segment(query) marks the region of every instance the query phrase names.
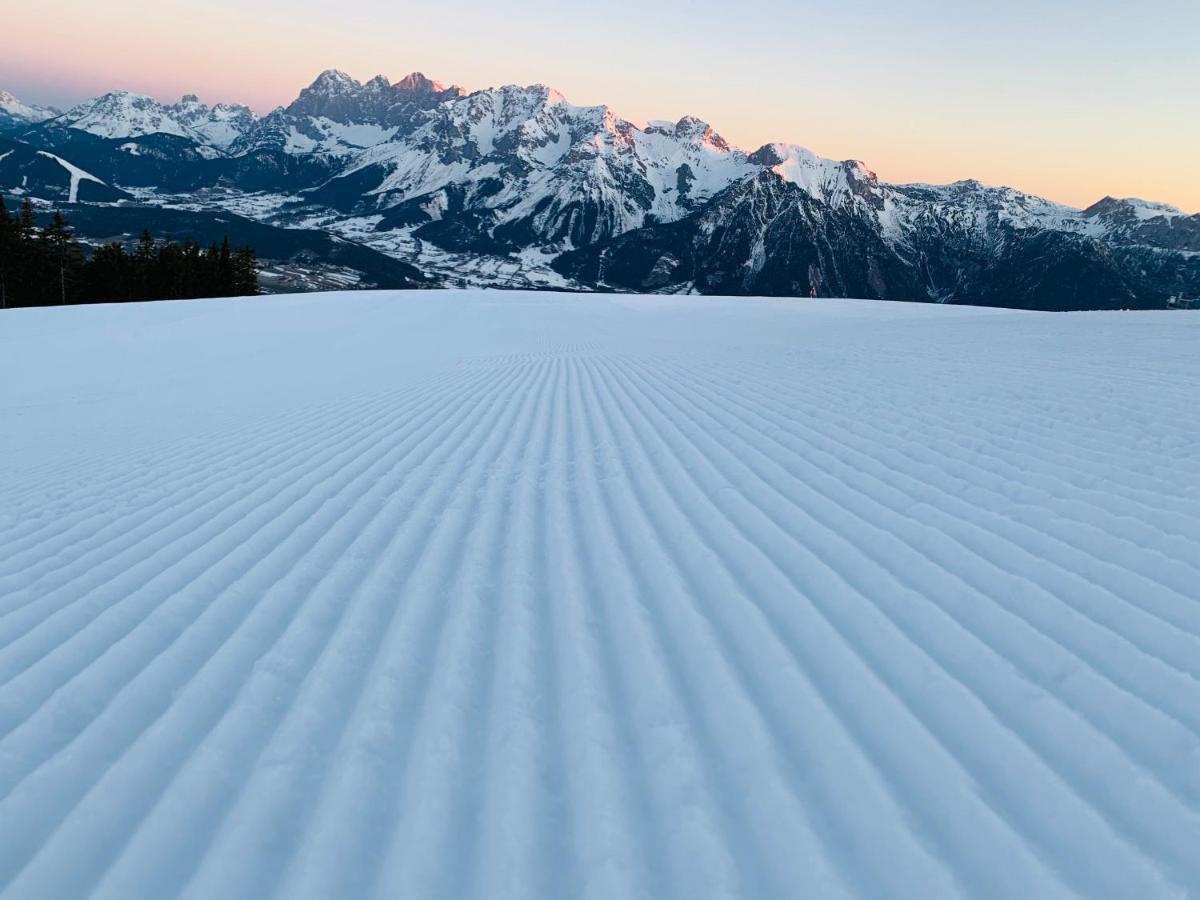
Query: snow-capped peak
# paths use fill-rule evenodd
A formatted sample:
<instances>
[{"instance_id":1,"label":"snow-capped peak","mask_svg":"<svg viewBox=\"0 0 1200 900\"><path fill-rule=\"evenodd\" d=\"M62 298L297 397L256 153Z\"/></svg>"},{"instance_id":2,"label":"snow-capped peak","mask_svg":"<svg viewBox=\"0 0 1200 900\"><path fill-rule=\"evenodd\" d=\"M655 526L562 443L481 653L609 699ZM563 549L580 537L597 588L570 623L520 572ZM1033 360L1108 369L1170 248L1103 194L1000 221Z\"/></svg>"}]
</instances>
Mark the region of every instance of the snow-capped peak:
<instances>
[{"instance_id":1,"label":"snow-capped peak","mask_svg":"<svg viewBox=\"0 0 1200 900\"><path fill-rule=\"evenodd\" d=\"M1136 221L1146 221L1161 217L1170 218L1185 215L1179 208L1165 203L1148 201L1137 198L1118 198L1107 196L1082 212L1085 217L1096 218L1122 219Z\"/></svg>"},{"instance_id":2,"label":"snow-capped peak","mask_svg":"<svg viewBox=\"0 0 1200 900\"><path fill-rule=\"evenodd\" d=\"M59 124L107 138L123 138L140 137L156 133L175 135L205 144L204 137L179 119L176 109L168 107L150 97L125 91L114 91L80 104L64 113L58 120Z\"/></svg>"},{"instance_id":3,"label":"snow-capped peak","mask_svg":"<svg viewBox=\"0 0 1200 900\"><path fill-rule=\"evenodd\" d=\"M0 115L13 119L34 123L42 122L59 114L57 110L47 107L26 104L7 91L0 91Z\"/></svg>"},{"instance_id":4,"label":"snow-capped peak","mask_svg":"<svg viewBox=\"0 0 1200 900\"><path fill-rule=\"evenodd\" d=\"M689 115L681 118L674 126L674 132L677 137L700 143L705 143L720 151L729 151L731 147L708 123L694 116Z\"/></svg>"},{"instance_id":5,"label":"snow-capped peak","mask_svg":"<svg viewBox=\"0 0 1200 900\"><path fill-rule=\"evenodd\" d=\"M772 143L763 146L748 157L751 162L769 169L786 181L796 184L812 196L835 205L848 201L856 196L862 197L871 192L877 184L876 175L859 160L839 161L819 156L806 148L794 144Z\"/></svg>"},{"instance_id":6,"label":"snow-capped peak","mask_svg":"<svg viewBox=\"0 0 1200 900\"><path fill-rule=\"evenodd\" d=\"M242 105L219 103L211 107L201 102L195 94L187 94L169 110L181 124L198 134L204 143L225 151L240 137L248 132L256 122L256 115L247 107Z\"/></svg>"},{"instance_id":7,"label":"snow-capped peak","mask_svg":"<svg viewBox=\"0 0 1200 900\"><path fill-rule=\"evenodd\" d=\"M126 91L114 91L80 104L58 117L56 124L112 139L138 138L154 134L166 134L185 138L200 145L224 150L253 127L256 117L248 107L232 104L205 105L194 93L186 95L173 105L163 104L151 97Z\"/></svg>"},{"instance_id":8,"label":"snow-capped peak","mask_svg":"<svg viewBox=\"0 0 1200 900\"><path fill-rule=\"evenodd\" d=\"M392 112L397 106L402 110L428 106L464 93L458 88L447 88L419 73L413 73L393 84L384 75L377 75L364 84L338 70L326 70L285 109L288 115L302 119L324 119L343 125L374 125L393 124L405 115ZM301 124L301 131L312 130Z\"/></svg>"},{"instance_id":9,"label":"snow-capped peak","mask_svg":"<svg viewBox=\"0 0 1200 900\"><path fill-rule=\"evenodd\" d=\"M465 92L456 86L448 86L438 81L427 78L422 72L412 72L391 86L398 92L413 94L441 94L449 90L460 95Z\"/></svg>"},{"instance_id":10,"label":"snow-capped peak","mask_svg":"<svg viewBox=\"0 0 1200 900\"><path fill-rule=\"evenodd\" d=\"M358 81L343 71L336 69L326 69L314 81L310 88L311 89L345 87L362 87Z\"/></svg>"}]
</instances>

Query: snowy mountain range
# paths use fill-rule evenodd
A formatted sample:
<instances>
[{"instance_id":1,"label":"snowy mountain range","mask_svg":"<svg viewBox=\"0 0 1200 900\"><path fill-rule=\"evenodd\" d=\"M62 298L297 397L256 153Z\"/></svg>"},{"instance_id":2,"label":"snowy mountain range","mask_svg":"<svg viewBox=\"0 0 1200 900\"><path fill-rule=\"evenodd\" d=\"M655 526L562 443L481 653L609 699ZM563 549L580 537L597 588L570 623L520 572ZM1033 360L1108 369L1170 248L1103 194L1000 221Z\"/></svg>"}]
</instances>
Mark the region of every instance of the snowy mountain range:
<instances>
[{"instance_id":1,"label":"snowy mountain range","mask_svg":"<svg viewBox=\"0 0 1200 900\"><path fill-rule=\"evenodd\" d=\"M795 295L842 295L1052 308L1087 306L1162 306L1171 295L1200 295L1200 218L1162 204L1106 198L1080 211L1014 190L965 181L943 186L886 184L860 161L824 159L797 145L772 143L750 152L731 146L708 124L695 118L634 124L604 106L576 106L544 84L467 92L415 73L395 83L380 75L364 83L331 69L321 75L290 104L259 117L245 106L203 104L193 95L171 105L124 91L110 93L56 115L2 95L8 115L0 129L16 142L54 154L102 184L154 205L230 210L277 225L316 227L368 244L449 283ZM0 157L0 190L35 193L27 180Z\"/></svg>"}]
</instances>

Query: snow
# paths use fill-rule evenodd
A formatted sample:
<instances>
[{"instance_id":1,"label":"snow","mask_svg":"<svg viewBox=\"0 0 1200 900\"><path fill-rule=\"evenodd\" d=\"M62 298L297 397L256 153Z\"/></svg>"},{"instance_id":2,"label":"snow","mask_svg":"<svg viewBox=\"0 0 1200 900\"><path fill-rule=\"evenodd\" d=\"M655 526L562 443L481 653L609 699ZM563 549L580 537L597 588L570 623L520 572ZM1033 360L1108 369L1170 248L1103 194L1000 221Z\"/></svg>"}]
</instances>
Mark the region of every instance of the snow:
<instances>
[{"instance_id":1,"label":"snow","mask_svg":"<svg viewBox=\"0 0 1200 900\"><path fill-rule=\"evenodd\" d=\"M642 162L641 174L654 189L654 205L652 211L660 221L672 221L684 215L692 206L683 201L678 191L680 166L686 165L690 175L690 188L686 197L696 203L706 200L738 180L752 175L757 169L747 162L745 154L718 147L707 141L681 141L676 135L674 125L670 125L670 131L664 132L652 126L650 130L632 132L635 151Z\"/></svg>"},{"instance_id":2,"label":"snow","mask_svg":"<svg viewBox=\"0 0 1200 900\"><path fill-rule=\"evenodd\" d=\"M82 180L90 181L100 184L105 184L102 180L59 157L46 151L37 150L37 154L55 161L67 171L70 177L68 202L77 203L79 186Z\"/></svg>"},{"instance_id":3,"label":"snow","mask_svg":"<svg viewBox=\"0 0 1200 900\"><path fill-rule=\"evenodd\" d=\"M1014 229L1048 229L1119 243L1155 240L1156 231L1136 226L1183 215L1172 207L1137 200L1111 201L1119 209L1081 211L1003 187L990 187L973 180L944 185L881 183L863 162L827 159L795 144L766 144L750 154L727 143L703 121L688 115L674 122L654 118L640 127L602 106L577 106L546 85L508 85L467 94L455 89L422 105L361 113L368 121L346 122L282 107L259 119L247 107L225 104L209 107L190 94L169 107L147 97L117 91L81 105L61 116L60 122L108 136L139 136L163 131L196 140L195 152L209 159L276 148L295 155L317 154L330 164L330 181L306 190L298 187L302 215L324 218L323 227L340 233L358 228L358 219L409 202L440 218L452 206L471 215L471 227L490 232L501 248L508 236L523 235L539 250L557 252L638 229L649 222L670 223L696 212L720 192L770 171L835 209L846 209L878 225L878 234L901 258L912 259L934 230L965 234L982 246L994 246ZM373 238L372 242L404 245L406 258L434 256L454 269L453 284L481 283L475 276L504 269L504 287L569 286L543 266L508 274L511 262L424 249L410 228L406 234ZM382 75L363 85L341 71L328 70L300 94L309 101L346 101L345 109L369 109L393 88ZM323 189L351 191L361 199L340 213L312 200ZM399 84L414 94L441 93L442 87L414 73ZM138 145L127 142L121 148L136 154ZM761 245L750 265L761 265ZM359 115L342 109L336 117Z\"/></svg>"},{"instance_id":4,"label":"snow","mask_svg":"<svg viewBox=\"0 0 1200 900\"><path fill-rule=\"evenodd\" d=\"M136 138L156 134L167 134L186 138L199 144L198 150L210 158L217 158L254 124L255 117L248 107L224 104L208 107L193 96L185 97L175 105L167 106L148 96L122 91L115 91L80 104L63 114L59 120L64 125L106 138Z\"/></svg>"},{"instance_id":5,"label":"snow","mask_svg":"<svg viewBox=\"0 0 1200 900\"><path fill-rule=\"evenodd\" d=\"M446 100L409 134L398 134L355 153L339 178L378 164L386 169L378 185L365 192L386 207L460 184L471 194L474 188L499 177L506 182L502 191L486 191L472 202L488 209L498 225L534 216L537 227L549 233L560 230L554 224L583 198L602 207L600 230L614 235L642 225L649 211L662 221L673 221L733 182L756 171L741 151L733 151L700 120L684 119L664 131L640 129L603 108L570 105L559 92L541 85L509 86ZM653 197L649 209L630 195L629 184L643 178ZM679 195L680 168L685 165L690 173L690 190L685 200ZM522 176L514 176L508 161L514 157L524 164ZM293 139L288 152L296 152L304 142Z\"/></svg>"},{"instance_id":6,"label":"snow","mask_svg":"<svg viewBox=\"0 0 1200 900\"><path fill-rule=\"evenodd\" d=\"M1035 314L908 304L466 291L337 294L0 312L0 823L0 893L7 897L846 897L1162 897L1200 894L1200 406L1200 312Z\"/></svg>"},{"instance_id":7,"label":"snow","mask_svg":"<svg viewBox=\"0 0 1200 900\"><path fill-rule=\"evenodd\" d=\"M341 144L356 147L369 147L390 139L398 130L394 127L383 127L371 124L363 124L345 125L327 120L317 120L328 122L327 131L331 139Z\"/></svg>"},{"instance_id":8,"label":"snow","mask_svg":"<svg viewBox=\"0 0 1200 900\"><path fill-rule=\"evenodd\" d=\"M0 91L0 112L14 119L27 121L31 123L38 123L58 115L57 111L48 107L32 106L26 104L7 91Z\"/></svg>"},{"instance_id":9,"label":"snow","mask_svg":"<svg viewBox=\"0 0 1200 900\"><path fill-rule=\"evenodd\" d=\"M1130 208L1138 221L1148 221L1160 218L1171 219L1185 215L1179 208L1165 203L1147 201L1137 198L1127 198L1122 202Z\"/></svg>"},{"instance_id":10,"label":"snow","mask_svg":"<svg viewBox=\"0 0 1200 900\"><path fill-rule=\"evenodd\" d=\"M201 151L208 151L208 158L218 158L255 125L256 117L249 108L241 105L219 103L211 107L203 103L194 95L187 95L170 107L159 106L159 114L173 121L180 129L184 129L191 138L202 142Z\"/></svg>"},{"instance_id":11,"label":"snow","mask_svg":"<svg viewBox=\"0 0 1200 900\"><path fill-rule=\"evenodd\" d=\"M319 135L319 139L310 134L303 133L294 126L290 126L285 151L292 154L317 152L338 154L386 143L398 130L394 127L384 127L372 124L342 124L323 117L311 117L307 124Z\"/></svg>"},{"instance_id":12,"label":"snow","mask_svg":"<svg viewBox=\"0 0 1200 900\"><path fill-rule=\"evenodd\" d=\"M786 181L796 184L813 197L823 200L837 208L853 201L853 185L848 176L846 164L818 156L807 149L793 144L776 143L768 145L780 162L772 167L773 171ZM874 181L875 176L861 164L857 163L855 168L856 178L862 181Z\"/></svg>"},{"instance_id":13,"label":"snow","mask_svg":"<svg viewBox=\"0 0 1200 900\"><path fill-rule=\"evenodd\" d=\"M63 114L60 120L66 126L106 138L135 138L157 133L179 136L199 141L200 137L195 131L179 121L171 110L149 97L125 91L115 91L82 103Z\"/></svg>"},{"instance_id":14,"label":"snow","mask_svg":"<svg viewBox=\"0 0 1200 900\"><path fill-rule=\"evenodd\" d=\"M1005 188L991 188L973 180L947 185L885 185L860 161L827 159L794 144L768 144L749 154L726 143L704 121L687 116L674 123L655 119L640 128L603 106L575 106L546 85L508 86L445 99L402 130L363 127L360 133L318 118L285 126L287 152L319 152L342 157L344 166L334 180L378 168L353 216L414 200L437 211L447 200L438 193L458 186L468 209L483 214L493 228L516 223L531 229L546 250L564 251L580 239L618 235L653 221L676 222L725 189L769 169L835 209L850 207L877 220L884 240L905 253L912 248L915 236L934 225L968 229L980 242L995 240L1000 226L1044 228L1103 236L1110 227L1070 208ZM568 228L586 222L588 235Z\"/></svg>"}]
</instances>

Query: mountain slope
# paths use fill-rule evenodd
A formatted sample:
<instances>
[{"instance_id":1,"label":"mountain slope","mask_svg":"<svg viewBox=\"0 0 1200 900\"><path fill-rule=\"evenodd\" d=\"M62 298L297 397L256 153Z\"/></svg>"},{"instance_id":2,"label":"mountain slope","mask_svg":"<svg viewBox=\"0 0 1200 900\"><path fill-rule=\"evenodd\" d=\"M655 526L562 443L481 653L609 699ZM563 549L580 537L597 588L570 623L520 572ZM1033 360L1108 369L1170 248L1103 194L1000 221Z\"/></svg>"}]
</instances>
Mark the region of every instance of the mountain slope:
<instances>
[{"instance_id":1,"label":"mountain slope","mask_svg":"<svg viewBox=\"0 0 1200 900\"><path fill-rule=\"evenodd\" d=\"M0 422L0 490L0 823L0 895L17 898L627 898L1156 898L1200 895L1197 734L1200 729L1200 403L1200 312L1041 314L898 303L451 292L334 294L0 312Z\"/></svg>"},{"instance_id":2,"label":"mountain slope","mask_svg":"<svg viewBox=\"0 0 1200 900\"><path fill-rule=\"evenodd\" d=\"M195 134L198 139L209 146L222 150L227 150L253 128L257 118L248 107L234 104L217 104L211 107L200 102L196 95L186 95L176 104L169 108L175 120Z\"/></svg>"},{"instance_id":3,"label":"mountain slope","mask_svg":"<svg viewBox=\"0 0 1200 900\"><path fill-rule=\"evenodd\" d=\"M106 138L120 138L141 137L152 134L168 134L203 143L201 135L190 126L181 121L176 111L147 96L124 91L113 91L95 99L76 105L55 119L56 125L75 129Z\"/></svg>"},{"instance_id":4,"label":"mountain slope","mask_svg":"<svg viewBox=\"0 0 1200 900\"><path fill-rule=\"evenodd\" d=\"M419 73L412 73L394 84L380 74L364 84L337 70L325 71L288 106L279 108L255 122L229 149L234 156L267 151L301 155L315 154L339 159L351 156L357 151L387 141L411 126L426 111L444 101L462 95L461 89L429 80Z\"/></svg>"},{"instance_id":5,"label":"mountain slope","mask_svg":"<svg viewBox=\"0 0 1200 900\"><path fill-rule=\"evenodd\" d=\"M1143 261L1096 239L1069 231L1017 226L991 215L936 218L927 209L918 221L894 220L892 236L879 226L879 210L835 192L827 203L771 170L728 188L701 211L678 221L645 228L559 256L552 264L557 271L579 282L616 290L795 296L846 296L896 300L935 299L939 301L1050 310L1089 308L1161 308L1176 287L1200 288L1199 267L1189 259L1177 260L1174 268L1184 275L1175 285L1158 273L1146 273Z\"/></svg>"},{"instance_id":6,"label":"mountain slope","mask_svg":"<svg viewBox=\"0 0 1200 900\"><path fill-rule=\"evenodd\" d=\"M111 202L130 198L128 193L115 187L73 161L44 150L39 150L25 143L0 137L0 186L6 186L17 197L28 195L57 202Z\"/></svg>"},{"instance_id":7,"label":"mountain slope","mask_svg":"<svg viewBox=\"0 0 1200 900\"><path fill-rule=\"evenodd\" d=\"M364 151L337 177L309 195L313 201L354 213L385 212L380 227L442 221L447 211L454 212L454 227L431 225L420 234L448 249L488 245L501 250L535 245L561 249L585 244L633 229L653 219L674 219L753 169L742 152L734 151L704 123L688 118L671 127L660 124L639 128L603 107L576 107L551 88L538 85L527 87L508 86L446 101L424 115L416 129Z\"/></svg>"}]
</instances>

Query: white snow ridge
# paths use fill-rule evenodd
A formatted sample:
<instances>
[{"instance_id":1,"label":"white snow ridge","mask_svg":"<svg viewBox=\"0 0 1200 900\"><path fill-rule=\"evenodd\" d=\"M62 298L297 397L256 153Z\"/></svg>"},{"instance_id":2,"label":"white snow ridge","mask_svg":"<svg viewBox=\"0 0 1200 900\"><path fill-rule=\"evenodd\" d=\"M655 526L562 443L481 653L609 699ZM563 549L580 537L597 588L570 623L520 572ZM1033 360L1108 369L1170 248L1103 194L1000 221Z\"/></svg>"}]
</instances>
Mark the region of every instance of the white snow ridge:
<instances>
[{"instance_id":1,"label":"white snow ridge","mask_svg":"<svg viewBox=\"0 0 1200 900\"><path fill-rule=\"evenodd\" d=\"M70 163L54 154L38 149L37 154L55 161L67 172L70 179L68 193L68 202L73 203L77 202L79 186L82 181L90 181L104 185L102 180Z\"/></svg>"},{"instance_id":2,"label":"white snow ridge","mask_svg":"<svg viewBox=\"0 0 1200 900\"><path fill-rule=\"evenodd\" d=\"M1200 313L1039 314L892 303L418 291L0 311L0 894L7 898L379 898L1182 897L1200 893Z\"/></svg>"}]
</instances>

